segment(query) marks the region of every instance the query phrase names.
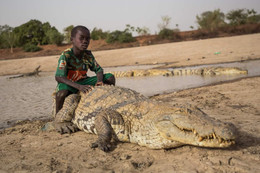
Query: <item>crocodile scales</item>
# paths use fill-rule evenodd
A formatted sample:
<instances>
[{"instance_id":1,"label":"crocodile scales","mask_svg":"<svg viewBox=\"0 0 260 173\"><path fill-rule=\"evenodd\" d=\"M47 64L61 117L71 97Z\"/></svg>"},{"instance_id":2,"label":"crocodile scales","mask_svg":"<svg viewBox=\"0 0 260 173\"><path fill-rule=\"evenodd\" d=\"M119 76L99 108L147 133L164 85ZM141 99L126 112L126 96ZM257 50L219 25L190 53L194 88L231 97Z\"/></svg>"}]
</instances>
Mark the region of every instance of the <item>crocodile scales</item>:
<instances>
[{"instance_id":1,"label":"crocodile scales","mask_svg":"<svg viewBox=\"0 0 260 173\"><path fill-rule=\"evenodd\" d=\"M198 108L190 106L172 106L165 103L156 101L148 98L130 89L116 86L110 86L109 85L96 87L87 93L80 93L80 100L79 95L73 94L68 96L65 100L63 108L56 114L55 122L73 122L80 130L98 135L98 139L96 143L101 148L110 144L112 138L124 142L129 142L134 143L154 149L161 149L172 148L187 144L192 145L206 147L227 147L235 143L235 130L233 125L229 123L224 123L208 116Z\"/></svg>"},{"instance_id":2,"label":"crocodile scales","mask_svg":"<svg viewBox=\"0 0 260 173\"><path fill-rule=\"evenodd\" d=\"M203 76L210 75L229 75L240 74L244 74L244 75L248 73L248 71L240 68L234 67L205 67L201 68L182 68L170 70L166 69L143 69L124 71L119 71L109 72L111 73L116 77L129 77L148 76L156 76L160 75L167 76L172 76L191 75L199 75Z\"/></svg>"}]
</instances>

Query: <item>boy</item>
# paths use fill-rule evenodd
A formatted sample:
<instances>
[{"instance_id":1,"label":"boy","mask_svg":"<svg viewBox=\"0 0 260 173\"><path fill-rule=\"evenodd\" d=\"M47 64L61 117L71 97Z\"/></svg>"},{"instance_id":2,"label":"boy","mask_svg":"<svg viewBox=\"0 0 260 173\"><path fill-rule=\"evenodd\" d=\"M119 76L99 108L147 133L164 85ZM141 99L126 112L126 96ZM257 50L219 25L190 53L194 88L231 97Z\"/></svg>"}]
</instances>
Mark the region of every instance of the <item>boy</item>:
<instances>
[{"instance_id":1,"label":"boy","mask_svg":"<svg viewBox=\"0 0 260 173\"><path fill-rule=\"evenodd\" d=\"M59 58L57 70L55 76L56 81L58 82L56 96L56 115L62 107L65 99L69 94L76 93L79 91L86 92L92 89L92 86L98 86L104 84L115 85L115 79L113 75L109 73L107 74L103 74L103 70L96 61L94 57L91 52L92 51L87 50L90 40L90 32L86 27L82 26L77 26L72 29L71 34L71 41L73 45L73 48L68 49L63 52ZM95 72L96 76L92 77L88 77L87 74L88 69Z\"/></svg>"}]
</instances>

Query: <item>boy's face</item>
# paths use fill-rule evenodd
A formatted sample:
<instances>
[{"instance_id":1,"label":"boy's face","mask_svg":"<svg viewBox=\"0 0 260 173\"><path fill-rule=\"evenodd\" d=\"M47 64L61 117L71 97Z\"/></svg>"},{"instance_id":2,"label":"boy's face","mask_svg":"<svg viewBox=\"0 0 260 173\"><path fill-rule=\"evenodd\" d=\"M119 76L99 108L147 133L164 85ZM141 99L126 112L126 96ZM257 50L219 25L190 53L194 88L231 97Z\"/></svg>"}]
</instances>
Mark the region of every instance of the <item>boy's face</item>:
<instances>
[{"instance_id":1,"label":"boy's face","mask_svg":"<svg viewBox=\"0 0 260 173\"><path fill-rule=\"evenodd\" d=\"M88 48L90 40L90 32L87 30L78 30L75 36L76 37L72 37L71 40L74 48L76 48L81 51L86 50Z\"/></svg>"}]
</instances>

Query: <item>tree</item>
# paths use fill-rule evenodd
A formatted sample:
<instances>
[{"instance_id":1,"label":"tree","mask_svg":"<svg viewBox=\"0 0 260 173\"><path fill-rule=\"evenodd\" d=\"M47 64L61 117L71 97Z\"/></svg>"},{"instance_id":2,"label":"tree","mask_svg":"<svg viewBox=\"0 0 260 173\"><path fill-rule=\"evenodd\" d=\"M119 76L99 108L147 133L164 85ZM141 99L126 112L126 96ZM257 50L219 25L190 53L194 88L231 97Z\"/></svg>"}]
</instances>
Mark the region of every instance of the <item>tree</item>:
<instances>
[{"instance_id":1,"label":"tree","mask_svg":"<svg viewBox=\"0 0 260 173\"><path fill-rule=\"evenodd\" d=\"M150 31L149 28L145 27L139 28L141 27L137 27L136 29L136 33L137 32L139 36L149 35Z\"/></svg>"},{"instance_id":2,"label":"tree","mask_svg":"<svg viewBox=\"0 0 260 173\"><path fill-rule=\"evenodd\" d=\"M128 33L133 32L135 31L135 27L130 25L131 24L126 24L126 27L125 32L130 32Z\"/></svg>"},{"instance_id":3,"label":"tree","mask_svg":"<svg viewBox=\"0 0 260 173\"><path fill-rule=\"evenodd\" d=\"M135 41L135 39L132 35L132 33L128 32L124 32L126 31L123 32L119 35L118 40L120 43L127 43Z\"/></svg>"},{"instance_id":4,"label":"tree","mask_svg":"<svg viewBox=\"0 0 260 173\"><path fill-rule=\"evenodd\" d=\"M129 25L131 24L127 24L126 27L126 28L124 32L133 33L134 32L138 32L136 33L140 36L147 35L149 35L149 28L145 27L139 28L141 27L138 27L134 28L136 27Z\"/></svg>"},{"instance_id":5,"label":"tree","mask_svg":"<svg viewBox=\"0 0 260 173\"><path fill-rule=\"evenodd\" d=\"M5 44L9 45L6 47L10 47L10 52L13 53L13 48L15 44L16 38L16 36L14 32L13 33L13 28L7 25L3 25L5 26L0 26L0 31L1 39L0 39L5 46Z\"/></svg>"},{"instance_id":6,"label":"tree","mask_svg":"<svg viewBox=\"0 0 260 173\"><path fill-rule=\"evenodd\" d=\"M26 44L27 43L31 43L35 45L42 44L43 39L45 34L42 27L42 23L38 20L30 20L30 21L26 23L21 25L21 26L14 28L14 31L17 36L17 44L18 46L22 46Z\"/></svg>"},{"instance_id":7,"label":"tree","mask_svg":"<svg viewBox=\"0 0 260 173\"><path fill-rule=\"evenodd\" d=\"M158 35L159 38L162 39L169 39L169 40L173 39L174 35L174 31L170 29L166 28L165 28L161 30L160 31Z\"/></svg>"},{"instance_id":8,"label":"tree","mask_svg":"<svg viewBox=\"0 0 260 173\"><path fill-rule=\"evenodd\" d=\"M250 10L242 9L236 9L238 10L234 10L230 11L227 15L227 19L231 22L228 24L233 25L240 25L248 23L259 23L260 21L260 15L257 15L255 10L254 9Z\"/></svg>"},{"instance_id":9,"label":"tree","mask_svg":"<svg viewBox=\"0 0 260 173\"><path fill-rule=\"evenodd\" d=\"M206 30L212 31L224 25L225 25L225 14L218 9L213 11L209 11L203 12L199 17L198 15L196 16L198 25L199 25L199 28L204 29L208 29Z\"/></svg>"},{"instance_id":10,"label":"tree","mask_svg":"<svg viewBox=\"0 0 260 173\"><path fill-rule=\"evenodd\" d=\"M48 30L46 34L46 36L51 44L61 45L64 39L64 37L61 33L60 34L56 28L51 28L53 29Z\"/></svg>"},{"instance_id":11,"label":"tree","mask_svg":"<svg viewBox=\"0 0 260 173\"><path fill-rule=\"evenodd\" d=\"M14 29L14 33L16 34L17 38L16 45L22 47L26 45L29 47L33 47L27 45L29 44L37 45L54 44L61 44L63 40L63 35L60 34L56 28L51 26L49 23L50 22L42 23L41 21L37 20L30 20L30 21L15 28Z\"/></svg>"},{"instance_id":12,"label":"tree","mask_svg":"<svg viewBox=\"0 0 260 173\"><path fill-rule=\"evenodd\" d=\"M237 9L239 10L234 10L230 11L227 15L227 19L231 22L228 24L234 25L238 25L245 24L247 21L247 15L248 15L245 11L245 9Z\"/></svg>"},{"instance_id":13,"label":"tree","mask_svg":"<svg viewBox=\"0 0 260 173\"><path fill-rule=\"evenodd\" d=\"M162 23L159 23L158 26L160 30L158 36L159 39L165 39L172 40L178 38L179 38L179 34L178 33L180 30L178 28L172 29L168 28L171 18L168 16L162 16L161 19L162 19ZM180 25L176 24L176 28L177 27Z\"/></svg>"},{"instance_id":14,"label":"tree","mask_svg":"<svg viewBox=\"0 0 260 173\"><path fill-rule=\"evenodd\" d=\"M123 31L115 30L117 31L114 31L108 34L108 36L106 40L107 43L113 43L115 42L126 43L135 41L135 38L131 35L133 34L125 30Z\"/></svg>"},{"instance_id":15,"label":"tree","mask_svg":"<svg viewBox=\"0 0 260 173\"><path fill-rule=\"evenodd\" d=\"M91 32L91 39L96 40L102 39L106 39L109 33L107 32L103 32L102 29L99 29L95 27Z\"/></svg>"},{"instance_id":16,"label":"tree","mask_svg":"<svg viewBox=\"0 0 260 173\"><path fill-rule=\"evenodd\" d=\"M47 33L51 30L53 29L50 24L51 23L47 22L42 24L42 29L44 32L45 33L43 37L42 42L43 45L50 44L50 39ZM55 26L54 28L56 29Z\"/></svg>"},{"instance_id":17,"label":"tree","mask_svg":"<svg viewBox=\"0 0 260 173\"><path fill-rule=\"evenodd\" d=\"M170 17L166 15L167 16L162 16L161 19L162 19L162 23L160 23L159 22L158 27L160 31L164 29L168 28L168 26L170 22L171 18Z\"/></svg>"},{"instance_id":18,"label":"tree","mask_svg":"<svg viewBox=\"0 0 260 173\"><path fill-rule=\"evenodd\" d=\"M252 10L247 10L248 15L247 22L248 23L260 23L260 14L256 14L256 12L253 8Z\"/></svg>"},{"instance_id":19,"label":"tree","mask_svg":"<svg viewBox=\"0 0 260 173\"><path fill-rule=\"evenodd\" d=\"M65 40L68 44L70 42L71 36L71 32L74 27L75 26L71 25L69 26L64 29L65 36Z\"/></svg>"}]
</instances>

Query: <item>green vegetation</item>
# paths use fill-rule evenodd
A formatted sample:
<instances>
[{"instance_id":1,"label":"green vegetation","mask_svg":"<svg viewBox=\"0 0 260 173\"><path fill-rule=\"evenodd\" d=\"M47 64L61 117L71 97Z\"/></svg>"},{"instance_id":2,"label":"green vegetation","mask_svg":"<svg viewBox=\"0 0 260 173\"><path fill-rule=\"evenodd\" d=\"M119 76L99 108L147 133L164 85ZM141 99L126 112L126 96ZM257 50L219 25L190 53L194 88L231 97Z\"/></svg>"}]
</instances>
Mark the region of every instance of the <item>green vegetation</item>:
<instances>
[{"instance_id":1,"label":"green vegetation","mask_svg":"<svg viewBox=\"0 0 260 173\"><path fill-rule=\"evenodd\" d=\"M61 34L56 30L52 29L53 30L49 30L46 32L46 36L48 39L48 43L51 44L61 45L64 39L64 36Z\"/></svg>"},{"instance_id":2,"label":"green vegetation","mask_svg":"<svg viewBox=\"0 0 260 173\"><path fill-rule=\"evenodd\" d=\"M139 36L144 36L149 35L150 31L149 32L149 28L145 27L139 28L141 27L137 27L136 29L136 33L137 32Z\"/></svg>"},{"instance_id":3,"label":"green vegetation","mask_svg":"<svg viewBox=\"0 0 260 173\"><path fill-rule=\"evenodd\" d=\"M36 45L29 43L28 43L23 46L23 50L26 52L35 52L41 50L41 48Z\"/></svg>"},{"instance_id":4,"label":"green vegetation","mask_svg":"<svg viewBox=\"0 0 260 173\"><path fill-rule=\"evenodd\" d=\"M1 26L0 27L0 48L10 48L10 52L12 53L13 51L13 47L22 47L26 51L32 52L40 50L40 49L37 45L55 44L58 45L62 44L64 37L56 28L51 26L49 22L43 23L38 20L31 20L17 27L13 28L7 25Z\"/></svg>"},{"instance_id":5,"label":"green vegetation","mask_svg":"<svg viewBox=\"0 0 260 173\"><path fill-rule=\"evenodd\" d=\"M260 21L260 15L257 15L255 10L237 9L239 10L233 10L228 13L227 12L226 18L231 22L228 24L233 25L237 25L235 26L240 25L246 24L259 23Z\"/></svg>"},{"instance_id":6,"label":"green vegetation","mask_svg":"<svg viewBox=\"0 0 260 173\"><path fill-rule=\"evenodd\" d=\"M178 28L172 29L169 28L169 26L171 18L168 16L162 16L161 19L162 19L162 23L160 23L159 22L158 27L160 30L158 35L158 39L162 39L173 40L178 39L180 38L179 33L178 35L179 30ZM176 28L177 27L180 25L176 24Z\"/></svg>"},{"instance_id":7,"label":"green vegetation","mask_svg":"<svg viewBox=\"0 0 260 173\"><path fill-rule=\"evenodd\" d=\"M213 31L218 29L222 27L231 26L235 26L247 24L255 24L260 22L260 15L256 13L256 11L252 9L252 10L241 9L233 10L232 10L225 15L224 13L219 10L221 9L216 9L218 10L211 11L207 11L203 13L199 16L198 15L196 16L198 25L199 25L199 29L204 29L209 31ZM227 24L225 21L226 18L229 22Z\"/></svg>"},{"instance_id":8,"label":"green vegetation","mask_svg":"<svg viewBox=\"0 0 260 173\"><path fill-rule=\"evenodd\" d=\"M115 31L114 31L108 34L107 39L106 37L106 42L109 43L113 43L118 42L123 43L127 43L135 41L135 39L132 35L132 33L126 30L122 31L117 30Z\"/></svg>"},{"instance_id":9,"label":"green vegetation","mask_svg":"<svg viewBox=\"0 0 260 173\"><path fill-rule=\"evenodd\" d=\"M131 24L127 24L126 27L125 31L132 33L136 32L139 36L142 36L149 35L149 28L145 27L140 28L142 27L138 27L134 28L136 27L129 25Z\"/></svg>"},{"instance_id":10,"label":"green vegetation","mask_svg":"<svg viewBox=\"0 0 260 173\"><path fill-rule=\"evenodd\" d=\"M21 25L21 26L14 28L15 35L17 36L17 40L16 45L21 47L22 46L28 43L35 44L35 45L42 44L47 44L47 39L44 39L44 31L42 27L42 23L40 21L36 20L30 20L30 21L26 23Z\"/></svg>"},{"instance_id":11,"label":"green vegetation","mask_svg":"<svg viewBox=\"0 0 260 173\"><path fill-rule=\"evenodd\" d=\"M67 27L63 30L64 32L65 37L64 38L67 43L69 43L71 38L71 32L74 27L75 26L71 25Z\"/></svg>"},{"instance_id":12,"label":"green vegetation","mask_svg":"<svg viewBox=\"0 0 260 173\"><path fill-rule=\"evenodd\" d=\"M33 19L19 26L13 28L7 25L0 26L0 48L10 48L10 52L12 53L14 47L22 47L26 51L32 52L40 50L39 45L43 45L52 44L61 45L63 42L68 43L70 42L71 32L74 26L70 25L63 30L64 34L60 33L54 26L51 26L49 22L42 23L41 21ZM240 9L232 10L225 14L219 9L204 12L201 14L196 16L196 21L198 25L198 31L193 33L192 38L199 38L216 37L219 33L242 34L246 34L259 32L260 15L253 9L250 10L246 9ZM133 35L143 36L151 34L148 27L134 27L127 23L125 30L121 31L117 30L111 32L109 31L104 32L103 30L95 27L91 32L91 40L97 40L101 39L109 43L127 43L137 41ZM157 38L163 40L177 40L181 38L179 31L179 25L175 24L176 28L170 28L169 25L172 17L167 16L161 16L162 21L158 25L159 30ZM195 26L190 26L190 29L195 29Z\"/></svg>"},{"instance_id":13,"label":"green vegetation","mask_svg":"<svg viewBox=\"0 0 260 173\"><path fill-rule=\"evenodd\" d=\"M103 32L102 29L99 29L95 27L91 32L91 39L96 40L102 39L106 39L108 36L109 32Z\"/></svg>"},{"instance_id":14,"label":"green vegetation","mask_svg":"<svg viewBox=\"0 0 260 173\"><path fill-rule=\"evenodd\" d=\"M171 29L165 28L161 30L160 31L158 35L159 38L162 39L169 39L169 40L173 39L174 31Z\"/></svg>"},{"instance_id":15,"label":"green vegetation","mask_svg":"<svg viewBox=\"0 0 260 173\"><path fill-rule=\"evenodd\" d=\"M58 45L62 43L63 39L63 37L58 31L55 27L51 27L51 26L48 22L41 24L43 23L37 20L30 20L30 21L18 27L14 28L14 31L17 37L17 40L16 45L21 47L28 43L36 45L56 44Z\"/></svg>"},{"instance_id":16,"label":"green vegetation","mask_svg":"<svg viewBox=\"0 0 260 173\"><path fill-rule=\"evenodd\" d=\"M162 19L162 23L160 23L159 22L158 27L160 31L164 29L168 28L171 18L168 16L162 16L161 19Z\"/></svg>"},{"instance_id":17,"label":"green vegetation","mask_svg":"<svg viewBox=\"0 0 260 173\"><path fill-rule=\"evenodd\" d=\"M207 11L203 13L199 16L198 15L196 16L198 25L199 25L199 29L205 29L211 31L212 31L220 27L225 25L226 24L224 20L225 20L225 14L218 9L217 10L211 11Z\"/></svg>"},{"instance_id":18,"label":"green vegetation","mask_svg":"<svg viewBox=\"0 0 260 173\"><path fill-rule=\"evenodd\" d=\"M13 48L15 44L16 38L16 36L14 32L13 33L13 28L7 25L3 25L5 26L0 26L0 48L9 48L10 46L10 52L13 53Z\"/></svg>"},{"instance_id":19,"label":"green vegetation","mask_svg":"<svg viewBox=\"0 0 260 173\"><path fill-rule=\"evenodd\" d=\"M114 42L125 43L134 42L135 40L135 39L131 33L135 31L135 27L132 26L128 24L127 23L126 28L124 31L120 31L118 30L108 33L106 38L106 42L109 43L116 43Z\"/></svg>"}]
</instances>

